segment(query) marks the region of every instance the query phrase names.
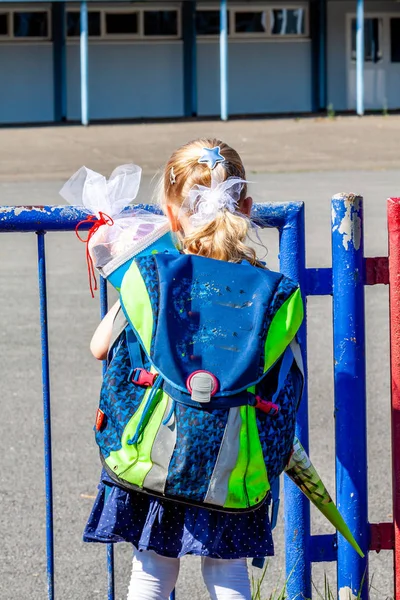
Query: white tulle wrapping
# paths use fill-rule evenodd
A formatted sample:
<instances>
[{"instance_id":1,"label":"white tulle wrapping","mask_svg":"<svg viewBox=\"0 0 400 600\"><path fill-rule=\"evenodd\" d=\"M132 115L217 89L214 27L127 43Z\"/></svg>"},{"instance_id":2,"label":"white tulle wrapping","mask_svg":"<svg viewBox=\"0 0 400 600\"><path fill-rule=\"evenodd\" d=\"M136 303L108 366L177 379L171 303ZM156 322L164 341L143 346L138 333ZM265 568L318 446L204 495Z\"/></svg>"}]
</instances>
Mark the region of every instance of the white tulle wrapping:
<instances>
[{"instance_id":1,"label":"white tulle wrapping","mask_svg":"<svg viewBox=\"0 0 400 600\"><path fill-rule=\"evenodd\" d=\"M192 227L196 228L204 226L213 221L221 210L228 210L229 212L243 216L238 210L238 205L243 186L248 182L238 177L231 177L219 183L216 176L212 175L211 180L211 187L196 185L191 189L181 208L181 212L187 214Z\"/></svg>"},{"instance_id":2,"label":"white tulle wrapping","mask_svg":"<svg viewBox=\"0 0 400 600\"><path fill-rule=\"evenodd\" d=\"M112 173L108 180L103 175L85 167L81 167L64 185L60 191L60 195L70 204L84 205L95 217L100 218L102 213L112 219L113 225L101 225L90 238L88 245L90 254L96 268L101 268L119 256L134 251L135 247L146 236L165 225L167 221L166 217L154 214L144 210L130 207L130 203L135 199L138 193L141 179L141 168L133 163L117 167Z\"/></svg>"}]
</instances>

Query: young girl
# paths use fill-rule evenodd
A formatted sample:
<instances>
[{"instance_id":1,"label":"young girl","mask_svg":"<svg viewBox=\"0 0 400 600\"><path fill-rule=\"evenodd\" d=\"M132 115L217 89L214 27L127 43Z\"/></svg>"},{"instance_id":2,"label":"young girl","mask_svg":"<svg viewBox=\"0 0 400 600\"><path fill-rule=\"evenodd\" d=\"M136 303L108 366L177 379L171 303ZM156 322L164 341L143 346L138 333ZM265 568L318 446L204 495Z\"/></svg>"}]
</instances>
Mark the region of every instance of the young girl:
<instances>
[{"instance_id":1,"label":"young girl","mask_svg":"<svg viewBox=\"0 0 400 600\"><path fill-rule=\"evenodd\" d=\"M134 545L133 568L128 600L166 600L174 588L178 577L180 557L189 554L201 556L202 575L211 598L217 600L250 600L251 594L246 558L262 558L274 554L267 500L255 511L239 514L231 514L191 506L137 492L127 492L119 487L103 472L98 495L84 533L84 541L110 542L127 541ZM160 202L172 229L180 239L181 252L237 263L247 261L256 268L263 268L256 258L255 251L246 245L252 200L247 194L244 168L238 153L222 141L215 139L199 139L185 145L174 152L166 165L160 187ZM91 350L95 357L101 360L106 358L108 350L127 323L118 302L98 327L91 342ZM231 188L240 181L239 194Z\"/></svg>"}]
</instances>

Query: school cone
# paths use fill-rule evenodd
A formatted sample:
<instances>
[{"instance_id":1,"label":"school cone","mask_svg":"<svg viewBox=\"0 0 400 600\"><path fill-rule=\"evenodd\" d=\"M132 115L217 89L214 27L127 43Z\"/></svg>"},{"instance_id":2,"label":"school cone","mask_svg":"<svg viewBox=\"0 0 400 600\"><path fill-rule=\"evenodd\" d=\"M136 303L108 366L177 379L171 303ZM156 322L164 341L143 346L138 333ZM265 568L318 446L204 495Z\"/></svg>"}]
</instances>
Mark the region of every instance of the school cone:
<instances>
[{"instance_id":1,"label":"school cone","mask_svg":"<svg viewBox=\"0 0 400 600\"><path fill-rule=\"evenodd\" d=\"M305 495L330 522L335 528L350 544L357 553L363 558L364 555L334 503L321 479L307 454L298 439L295 438L292 454L285 470L285 472L290 478L300 489Z\"/></svg>"}]
</instances>

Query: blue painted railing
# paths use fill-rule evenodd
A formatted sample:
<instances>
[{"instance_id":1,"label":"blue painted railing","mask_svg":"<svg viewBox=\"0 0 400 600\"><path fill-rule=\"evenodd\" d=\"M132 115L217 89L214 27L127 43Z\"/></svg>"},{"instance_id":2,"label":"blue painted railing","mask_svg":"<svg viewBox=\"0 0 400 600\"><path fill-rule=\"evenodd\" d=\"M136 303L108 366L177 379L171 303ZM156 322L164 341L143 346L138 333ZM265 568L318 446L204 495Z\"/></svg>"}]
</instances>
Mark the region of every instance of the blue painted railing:
<instances>
[{"instance_id":1,"label":"blue painted railing","mask_svg":"<svg viewBox=\"0 0 400 600\"><path fill-rule=\"evenodd\" d=\"M350 195L339 195L332 200L332 230L333 268L314 269L306 267L306 251L303 203L259 204L254 207L253 216L260 226L279 229L280 266L283 273L299 282L304 296L317 295L333 295L336 448L337 503L351 530L366 555L366 559L359 558L348 544L337 534L311 536L309 503L299 490L289 479L285 477L285 526L286 566L288 577L287 593L290 600L301 597L311 598L311 562L338 561L338 589L351 590L356 597L359 592L364 600L368 597L368 557L370 530L367 518L367 483L364 310L364 284L387 283L378 272L380 267L385 267L384 259L370 259L366 262L363 255L362 198ZM44 206L40 207L0 207L0 232L35 232L38 236L40 310L42 350L46 499L48 598L54 599L54 569L52 491L51 436L46 285L44 232L72 230L88 215L81 207L63 206ZM297 435L308 452L308 412L307 387L298 414ZM114 600L113 548L110 544L107 549L108 573L108 600ZM307 362L307 323L306 318L299 333L306 366ZM106 283L102 280L100 290L101 316L107 312L107 296ZM159 211L155 206L147 206L150 211ZM375 529L377 536L379 526L374 524Z\"/></svg>"}]
</instances>

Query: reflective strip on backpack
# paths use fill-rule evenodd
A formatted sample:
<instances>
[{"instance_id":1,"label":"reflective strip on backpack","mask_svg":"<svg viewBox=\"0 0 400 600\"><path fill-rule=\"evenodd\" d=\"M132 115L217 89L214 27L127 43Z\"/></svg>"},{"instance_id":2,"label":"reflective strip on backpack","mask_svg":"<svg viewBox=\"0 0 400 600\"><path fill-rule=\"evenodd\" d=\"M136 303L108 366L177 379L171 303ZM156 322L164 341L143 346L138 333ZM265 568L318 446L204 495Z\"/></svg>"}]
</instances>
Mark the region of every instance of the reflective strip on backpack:
<instances>
[{"instance_id":1,"label":"reflective strip on backpack","mask_svg":"<svg viewBox=\"0 0 400 600\"><path fill-rule=\"evenodd\" d=\"M230 409L224 433L216 463L212 474L206 496L205 495L204 502L220 506L224 506L227 500L229 479L238 459L239 451L239 438L242 421L240 413L240 407L234 407Z\"/></svg>"},{"instance_id":2,"label":"reflective strip on backpack","mask_svg":"<svg viewBox=\"0 0 400 600\"><path fill-rule=\"evenodd\" d=\"M245 477L245 482L250 506L253 506L261 502L265 497L270 488L265 462L261 445L256 417L256 408L252 406L246 406L248 431L249 453L250 459Z\"/></svg>"},{"instance_id":3,"label":"reflective strip on backpack","mask_svg":"<svg viewBox=\"0 0 400 600\"><path fill-rule=\"evenodd\" d=\"M239 452L236 464L231 473L228 484L228 496L223 508L248 508L261 502L265 497L269 489L268 477L261 446L256 419L255 408L247 405L240 407L241 424L239 436Z\"/></svg>"},{"instance_id":4,"label":"reflective strip on backpack","mask_svg":"<svg viewBox=\"0 0 400 600\"><path fill-rule=\"evenodd\" d=\"M143 487L143 483L146 477L153 465L151 455L154 442L168 406L169 398L162 390L156 393L148 421L144 426L145 432L139 437L139 441L135 444L129 444L128 442L134 436L148 398L153 389L149 388L146 393L138 409L126 426L121 439L122 448L116 451L112 451L105 461L110 469L123 479L132 484Z\"/></svg>"},{"instance_id":5,"label":"reflective strip on backpack","mask_svg":"<svg viewBox=\"0 0 400 600\"><path fill-rule=\"evenodd\" d=\"M173 414L166 425L161 424L155 437L151 452L151 458L152 466L144 480L143 484L146 489L161 493L164 493L165 488L168 475L168 469L175 448L177 433L176 420ZM167 395L168 401L163 417L171 412L171 407L174 401Z\"/></svg>"},{"instance_id":6,"label":"reflective strip on backpack","mask_svg":"<svg viewBox=\"0 0 400 600\"><path fill-rule=\"evenodd\" d=\"M143 344L148 355L150 355L151 341L152 341L154 320L151 302L145 283L138 267L134 261L123 278L121 287L120 298L123 309L128 319L139 336Z\"/></svg>"},{"instance_id":7,"label":"reflective strip on backpack","mask_svg":"<svg viewBox=\"0 0 400 600\"><path fill-rule=\"evenodd\" d=\"M269 328L265 345L265 359L264 372L271 368L283 353L285 349L294 338L303 320L303 306L300 289L298 288L282 305L278 310L273 318Z\"/></svg>"}]
</instances>

